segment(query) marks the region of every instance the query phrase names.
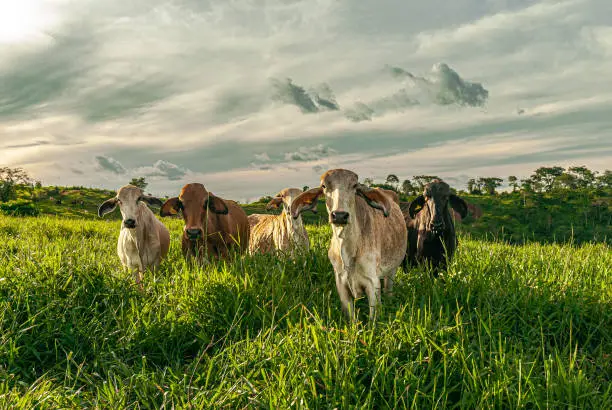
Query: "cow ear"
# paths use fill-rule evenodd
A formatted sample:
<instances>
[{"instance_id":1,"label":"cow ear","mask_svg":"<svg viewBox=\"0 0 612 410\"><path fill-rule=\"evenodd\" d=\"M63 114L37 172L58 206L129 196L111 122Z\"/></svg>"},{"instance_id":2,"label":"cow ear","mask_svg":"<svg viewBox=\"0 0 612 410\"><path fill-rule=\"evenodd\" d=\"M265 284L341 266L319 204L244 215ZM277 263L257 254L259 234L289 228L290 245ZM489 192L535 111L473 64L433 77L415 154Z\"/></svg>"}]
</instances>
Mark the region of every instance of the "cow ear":
<instances>
[{"instance_id":1,"label":"cow ear","mask_svg":"<svg viewBox=\"0 0 612 410\"><path fill-rule=\"evenodd\" d=\"M388 218L391 207L391 202L393 202L393 198L389 195L385 194L382 190L378 189L373 189L366 186L362 184L359 184L356 191L358 195L365 199L368 205L374 208L382 211L384 216Z\"/></svg>"},{"instance_id":2,"label":"cow ear","mask_svg":"<svg viewBox=\"0 0 612 410\"><path fill-rule=\"evenodd\" d=\"M415 218L416 215L424 205L425 203L425 199L423 195L419 195L416 199L411 202L409 208L409 214L411 218Z\"/></svg>"},{"instance_id":3,"label":"cow ear","mask_svg":"<svg viewBox=\"0 0 612 410\"><path fill-rule=\"evenodd\" d=\"M163 202L159 199L155 197L151 196L142 195L139 199L139 200L144 202L148 204L149 205L161 207L163 206Z\"/></svg>"},{"instance_id":4,"label":"cow ear","mask_svg":"<svg viewBox=\"0 0 612 410\"><path fill-rule=\"evenodd\" d=\"M229 210L224 200L216 196L209 192L209 196L205 204L208 208L210 210L215 213L224 215L228 214Z\"/></svg>"},{"instance_id":5,"label":"cow ear","mask_svg":"<svg viewBox=\"0 0 612 410\"><path fill-rule=\"evenodd\" d=\"M318 197L323 193L323 187L317 187L304 192L294 199L291 205L291 216L295 219L303 212L310 210L316 213L317 201Z\"/></svg>"},{"instance_id":6,"label":"cow ear","mask_svg":"<svg viewBox=\"0 0 612 410\"><path fill-rule=\"evenodd\" d=\"M279 207L283 201L283 198L281 197L275 197L270 201L269 201L266 207L266 210L270 210L274 208L274 209Z\"/></svg>"},{"instance_id":7,"label":"cow ear","mask_svg":"<svg viewBox=\"0 0 612 410\"><path fill-rule=\"evenodd\" d=\"M164 217L178 214L178 213L182 206L182 204L178 197L174 197L169 199L164 203L162 205L160 211L160 216Z\"/></svg>"},{"instance_id":8,"label":"cow ear","mask_svg":"<svg viewBox=\"0 0 612 410\"><path fill-rule=\"evenodd\" d=\"M115 209L117 202L117 198L111 198L101 204L98 209L98 216L101 217L108 213L113 211Z\"/></svg>"},{"instance_id":9,"label":"cow ear","mask_svg":"<svg viewBox=\"0 0 612 410\"><path fill-rule=\"evenodd\" d=\"M450 205L451 203L452 208L460 214L462 218L465 218L468 214L468 208L467 204L463 199L456 195L452 194L449 197Z\"/></svg>"}]
</instances>

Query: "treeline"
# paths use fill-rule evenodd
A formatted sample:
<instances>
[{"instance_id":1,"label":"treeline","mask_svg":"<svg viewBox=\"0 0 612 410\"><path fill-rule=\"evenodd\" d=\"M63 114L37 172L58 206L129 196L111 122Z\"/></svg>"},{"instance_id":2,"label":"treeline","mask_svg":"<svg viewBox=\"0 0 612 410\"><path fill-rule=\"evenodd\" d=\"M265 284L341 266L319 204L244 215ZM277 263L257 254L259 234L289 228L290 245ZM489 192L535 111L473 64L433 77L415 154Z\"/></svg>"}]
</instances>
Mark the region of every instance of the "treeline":
<instances>
[{"instance_id":1,"label":"treeline","mask_svg":"<svg viewBox=\"0 0 612 410\"><path fill-rule=\"evenodd\" d=\"M528 178L522 179L512 175L506 178L494 177L484 177L470 178L465 185L466 190L453 188L457 192L467 193L473 195L498 195L498 188L502 187L505 180L514 193L518 191L540 193L557 191L582 189L591 190L607 190L612 189L612 170L607 170L600 172L591 170L584 166L577 166L566 168L558 166L551 167L538 167ZM369 186L390 189L406 196L412 196L420 194L426 184L435 179L444 179L434 175L416 175L411 179L407 178L401 181L396 174L389 174L383 183L377 183L371 178L365 178L363 183Z\"/></svg>"}]
</instances>

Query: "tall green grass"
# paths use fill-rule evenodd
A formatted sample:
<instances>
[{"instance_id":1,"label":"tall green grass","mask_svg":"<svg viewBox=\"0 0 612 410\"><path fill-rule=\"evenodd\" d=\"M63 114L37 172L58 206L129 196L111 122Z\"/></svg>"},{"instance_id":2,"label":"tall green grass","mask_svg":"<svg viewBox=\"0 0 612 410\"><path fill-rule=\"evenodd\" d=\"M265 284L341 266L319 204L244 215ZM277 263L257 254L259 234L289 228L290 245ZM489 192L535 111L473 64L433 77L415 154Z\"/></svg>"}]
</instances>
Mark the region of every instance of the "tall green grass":
<instances>
[{"instance_id":1,"label":"tall green grass","mask_svg":"<svg viewBox=\"0 0 612 410\"><path fill-rule=\"evenodd\" d=\"M612 408L612 252L606 244L517 246L462 238L457 257L444 280L434 280L418 269L399 273L394 297L383 299L383 312L376 324L367 323L367 302L360 301L362 323L350 326L342 315L327 252L329 227L308 226L313 249L309 255L294 261L266 256L246 257L202 268L187 266L180 252L180 220L164 219L173 234L170 254L157 273L145 275L143 293L121 269L115 251L120 222L38 218L0 218L0 408L15 409L50 408L403 408Z\"/></svg>"}]
</instances>

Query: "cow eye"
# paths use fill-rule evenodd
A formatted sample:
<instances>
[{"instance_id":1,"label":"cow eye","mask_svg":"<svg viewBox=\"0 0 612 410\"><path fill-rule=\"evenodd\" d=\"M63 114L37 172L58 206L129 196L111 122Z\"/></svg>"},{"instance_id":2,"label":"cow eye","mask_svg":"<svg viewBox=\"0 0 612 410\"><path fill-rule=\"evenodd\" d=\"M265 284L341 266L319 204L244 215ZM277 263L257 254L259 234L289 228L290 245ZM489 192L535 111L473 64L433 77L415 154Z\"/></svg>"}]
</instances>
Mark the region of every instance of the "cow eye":
<instances>
[{"instance_id":1,"label":"cow eye","mask_svg":"<svg viewBox=\"0 0 612 410\"><path fill-rule=\"evenodd\" d=\"M353 189L357 189L358 185L357 182L355 185L354 183Z\"/></svg>"},{"instance_id":2,"label":"cow eye","mask_svg":"<svg viewBox=\"0 0 612 410\"><path fill-rule=\"evenodd\" d=\"M320 186L324 189L326 189L326 185L324 184L323 184Z\"/></svg>"}]
</instances>

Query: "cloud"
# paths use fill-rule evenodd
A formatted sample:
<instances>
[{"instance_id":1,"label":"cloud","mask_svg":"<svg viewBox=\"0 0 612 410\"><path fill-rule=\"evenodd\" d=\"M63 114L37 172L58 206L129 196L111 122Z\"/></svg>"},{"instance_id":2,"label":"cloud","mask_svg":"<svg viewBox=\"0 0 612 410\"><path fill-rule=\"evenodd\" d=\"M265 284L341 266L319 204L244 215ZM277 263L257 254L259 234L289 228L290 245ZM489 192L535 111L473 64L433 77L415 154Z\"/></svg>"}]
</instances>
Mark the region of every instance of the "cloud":
<instances>
[{"instance_id":1,"label":"cloud","mask_svg":"<svg viewBox=\"0 0 612 410\"><path fill-rule=\"evenodd\" d=\"M310 90L310 95L312 96L312 100L319 106L319 110L338 111L340 107L337 102L333 92L329 85L325 83L323 83L316 87Z\"/></svg>"},{"instance_id":2,"label":"cloud","mask_svg":"<svg viewBox=\"0 0 612 410\"><path fill-rule=\"evenodd\" d=\"M120 162L111 157L108 157L101 155L95 157L95 159L99 168L105 171L108 171L115 174L125 174L126 170Z\"/></svg>"},{"instance_id":3,"label":"cloud","mask_svg":"<svg viewBox=\"0 0 612 410\"><path fill-rule=\"evenodd\" d=\"M297 106L303 114L316 113L322 111L338 111L340 107L336 100L332 90L328 84L323 83L306 91L304 87L295 84L291 78L287 78L283 80L274 79L270 79L273 90L272 99L287 104Z\"/></svg>"},{"instance_id":4,"label":"cloud","mask_svg":"<svg viewBox=\"0 0 612 410\"><path fill-rule=\"evenodd\" d=\"M390 72L391 76L397 79L408 79L416 87L420 88L430 94L431 101L435 104L442 105L448 105L455 104L463 106L478 107L482 107L487 101L490 93L483 87L481 83L471 82L462 79L457 72L444 63L436 63L432 68L429 77L423 77L417 76L399 67L395 67L387 65L386 69ZM418 101L410 98L405 88L400 95L400 101L404 101L408 102L413 101L418 103Z\"/></svg>"},{"instance_id":5,"label":"cloud","mask_svg":"<svg viewBox=\"0 0 612 410\"><path fill-rule=\"evenodd\" d=\"M287 161L310 161L317 160L330 155L336 151L327 147L322 144L318 144L318 145L310 147L301 147L296 151L292 152L288 152L284 154L284 159Z\"/></svg>"},{"instance_id":6,"label":"cloud","mask_svg":"<svg viewBox=\"0 0 612 410\"><path fill-rule=\"evenodd\" d=\"M350 120L354 122L371 121L373 116L375 112L371 107L361 102L356 102L353 107L345 110L344 115Z\"/></svg>"},{"instance_id":7,"label":"cloud","mask_svg":"<svg viewBox=\"0 0 612 410\"><path fill-rule=\"evenodd\" d=\"M297 106L303 114L319 112L318 108L312 99L307 93L304 88L298 85L294 84L290 78L286 78L285 80L272 79L271 81L274 92L272 96L272 99L283 103Z\"/></svg>"},{"instance_id":8,"label":"cloud","mask_svg":"<svg viewBox=\"0 0 612 410\"><path fill-rule=\"evenodd\" d=\"M161 177L168 180L172 181L176 181L182 179L188 172L188 170L182 167L164 160L158 160L152 166L135 168L132 172L132 174L136 174L143 175L149 177Z\"/></svg>"},{"instance_id":9,"label":"cloud","mask_svg":"<svg viewBox=\"0 0 612 410\"><path fill-rule=\"evenodd\" d=\"M258 154L254 154L255 159L259 160L260 161L269 161L270 159L269 155L265 152Z\"/></svg>"}]
</instances>

